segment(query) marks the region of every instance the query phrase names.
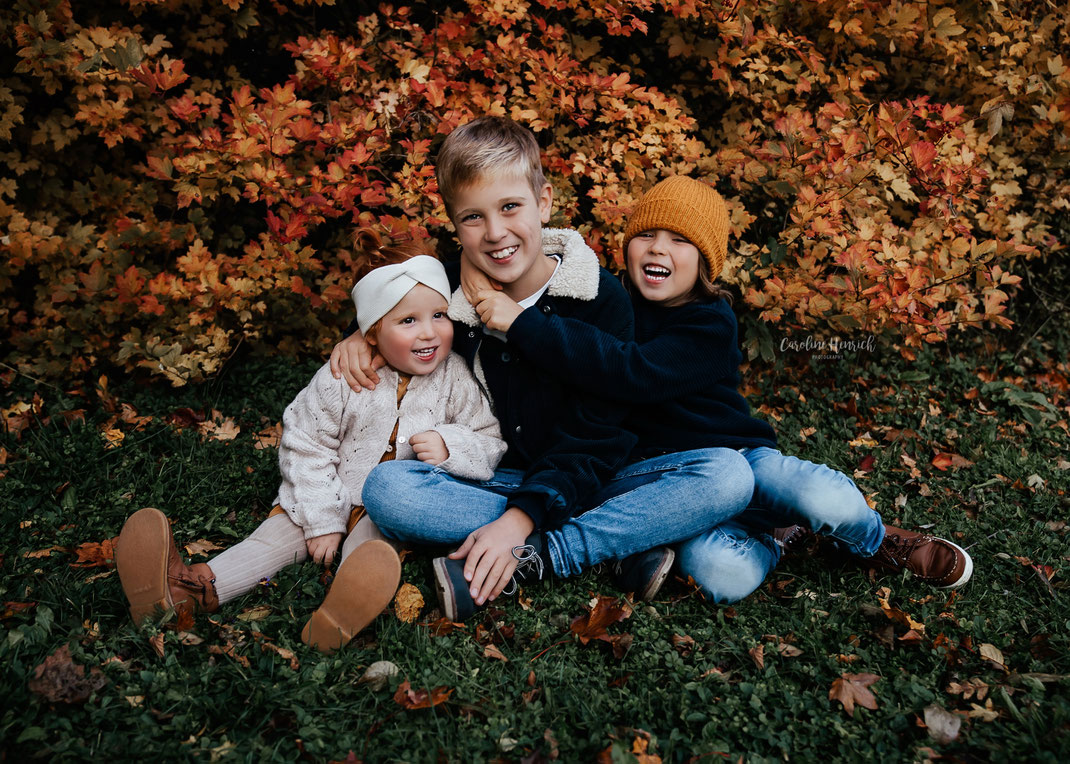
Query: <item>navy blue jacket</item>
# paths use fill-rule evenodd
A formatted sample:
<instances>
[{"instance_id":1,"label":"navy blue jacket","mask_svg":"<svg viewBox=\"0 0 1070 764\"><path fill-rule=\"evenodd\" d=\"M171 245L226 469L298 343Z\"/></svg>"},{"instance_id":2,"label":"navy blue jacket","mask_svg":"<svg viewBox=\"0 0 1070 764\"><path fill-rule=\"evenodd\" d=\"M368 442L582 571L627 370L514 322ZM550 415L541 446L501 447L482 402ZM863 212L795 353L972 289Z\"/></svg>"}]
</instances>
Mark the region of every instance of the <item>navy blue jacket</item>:
<instances>
[{"instance_id":1,"label":"navy blue jacket","mask_svg":"<svg viewBox=\"0 0 1070 764\"><path fill-rule=\"evenodd\" d=\"M633 455L640 459L664 453L719 446L730 447L776 446L775 432L768 424L751 416L747 403L738 391L741 354L737 345L737 320L728 303L720 299L666 308L637 297L633 303L636 322L636 341L621 340L589 325L525 309L508 331L508 338L533 363L584 389L632 407L624 425L640 438Z\"/></svg>"},{"instance_id":2,"label":"navy blue jacket","mask_svg":"<svg viewBox=\"0 0 1070 764\"><path fill-rule=\"evenodd\" d=\"M508 505L518 507L532 518L537 529L557 527L586 508L590 499L617 471L627 464L637 437L621 426L628 407L603 396L597 388L570 386L556 369L535 365L511 336L505 342L483 332L478 316L459 290L455 290L449 312L455 323L453 350L462 355L485 386L509 448L500 466L525 470L524 483L508 497ZM625 343L633 338L633 319L629 298L617 279L599 265L596 257L575 231L545 230L544 251L563 255L556 275L536 305L523 312L546 318L564 318L579 326L587 326ZM459 263L446 266L452 288L459 284Z\"/></svg>"}]
</instances>

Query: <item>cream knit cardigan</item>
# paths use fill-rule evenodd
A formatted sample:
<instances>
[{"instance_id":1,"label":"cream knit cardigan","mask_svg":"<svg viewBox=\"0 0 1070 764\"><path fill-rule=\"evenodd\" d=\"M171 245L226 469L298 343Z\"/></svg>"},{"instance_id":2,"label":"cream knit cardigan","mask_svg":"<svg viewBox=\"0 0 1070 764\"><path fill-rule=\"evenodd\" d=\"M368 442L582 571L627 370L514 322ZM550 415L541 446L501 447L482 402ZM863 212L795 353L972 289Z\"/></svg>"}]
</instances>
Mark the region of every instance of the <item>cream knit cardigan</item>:
<instances>
[{"instance_id":1,"label":"cream knit cardigan","mask_svg":"<svg viewBox=\"0 0 1070 764\"><path fill-rule=\"evenodd\" d=\"M306 539L334 532L344 533L352 506L361 504L362 488L367 477L386 451L395 422L399 422L396 443L396 459L416 458L408 439L415 434L434 429L443 439L450 454L438 467L456 476L475 480L489 480L506 449L496 418L462 357L452 352L432 374L413 376L400 405L396 405L399 374L388 366L379 370L380 382L373 391L353 392L343 379L334 379L328 364L321 368L285 411L278 457L283 480L276 501L303 530Z\"/></svg>"}]
</instances>

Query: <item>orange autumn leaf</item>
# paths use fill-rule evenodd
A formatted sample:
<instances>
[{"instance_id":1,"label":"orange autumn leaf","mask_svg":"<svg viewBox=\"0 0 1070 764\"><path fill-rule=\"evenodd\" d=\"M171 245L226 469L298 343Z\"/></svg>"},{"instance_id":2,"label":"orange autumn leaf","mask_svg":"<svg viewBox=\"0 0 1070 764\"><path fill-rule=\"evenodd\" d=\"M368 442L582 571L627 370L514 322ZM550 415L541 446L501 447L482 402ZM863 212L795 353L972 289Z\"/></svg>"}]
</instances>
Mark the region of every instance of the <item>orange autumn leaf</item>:
<instances>
[{"instance_id":1,"label":"orange autumn leaf","mask_svg":"<svg viewBox=\"0 0 1070 764\"><path fill-rule=\"evenodd\" d=\"M117 537L98 542L88 542L81 544L73 550L77 557L76 561L71 563L71 567L89 568L94 567L114 567L115 544Z\"/></svg>"},{"instance_id":2,"label":"orange autumn leaf","mask_svg":"<svg viewBox=\"0 0 1070 764\"><path fill-rule=\"evenodd\" d=\"M401 585L395 597L395 614L402 623L412 623L417 620L425 604L422 594L416 586L407 582Z\"/></svg>"},{"instance_id":3,"label":"orange autumn leaf","mask_svg":"<svg viewBox=\"0 0 1070 764\"><path fill-rule=\"evenodd\" d=\"M608 640L607 628L611 625L626 619L631 615L631 609L618 603L617 597L599 596L585 615L577 616L570 625L570 631L585 645L593 639Z\"/></svg>"},{"instance_id":4,"label":"orange autumn leaf","mask_svg":"<svg viewBox=\"0 0 1070 764\"><path fill-rule=\"evenodd\" d=\"M404 709L409 710L428 708L439 705L447 701L454 689L441 686L429 691L425 689L411 690L410 683L407 679L398 688L393 697L394 701Z\"/></svg>"},{"instance_id":5,"label":"orange autumn leaf","mask_svg":"<svg viewBox=\"0 0 1070 764\"><path fill-rule=\"evenodd\" d=\"M938 452L933 458L931 462L933 466L942 471L946 471L950 468L956 469L971 466L975 463L960 455L943 452Z\"/></svg>"},{"instance_id":6,"label":"orange autumn leaf","mask_svg":"<svg viewBox=\"0 0 1070 764\"><path fill-rule=\"evenodd\" d=\"M832 683L829 693L829 699L840 702L847 714L853 718L854 710L856 704L871 710L877 710L877 701L869 687L878 680L879 676L867 673L859 674L844 673Z\"/></svg>"}]
</instances>

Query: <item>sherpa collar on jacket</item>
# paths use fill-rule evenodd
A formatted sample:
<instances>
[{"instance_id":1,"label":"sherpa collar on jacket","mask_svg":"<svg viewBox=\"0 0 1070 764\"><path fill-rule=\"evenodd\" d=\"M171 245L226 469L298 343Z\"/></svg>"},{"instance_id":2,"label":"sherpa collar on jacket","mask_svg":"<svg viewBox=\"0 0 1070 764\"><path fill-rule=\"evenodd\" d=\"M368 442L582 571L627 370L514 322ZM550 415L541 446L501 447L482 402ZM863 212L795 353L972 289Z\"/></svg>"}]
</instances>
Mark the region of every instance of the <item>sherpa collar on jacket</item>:
<instances>
[{"instance_id":1,"label":"sherpa collar on jacket","mask_svg":"<svg viewBox=\"0 0 1070 764\"><path fill-rule=\"evenodd\" d=\"M556 229L546 228L542 230L543 255L560 255L561 261L546 293L552 296L564 297L587 301L597 298L600 266L597 257L578 232L572 229ZM448 310L449 317L470 326L479 326L481 322L474 308L466 299L459 286L452 294Z\"/></svg>"}]
</instances>

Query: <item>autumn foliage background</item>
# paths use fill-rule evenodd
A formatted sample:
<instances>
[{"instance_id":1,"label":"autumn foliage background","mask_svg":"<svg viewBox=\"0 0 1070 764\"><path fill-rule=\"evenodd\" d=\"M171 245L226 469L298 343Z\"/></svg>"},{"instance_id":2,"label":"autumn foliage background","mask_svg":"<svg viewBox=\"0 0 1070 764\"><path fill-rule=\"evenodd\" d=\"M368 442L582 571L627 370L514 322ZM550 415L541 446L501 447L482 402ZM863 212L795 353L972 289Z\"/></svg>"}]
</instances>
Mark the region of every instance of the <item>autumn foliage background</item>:
<instances>
[{"instance_id":1,"label":"autumn foliage background","mask_svg":"<svg viewBox=\"0 0 1070 764\"><path fill-rule=\"evenodd\" d=\"M1065 4L1045 2L867 2L860 0L697 2L690 0L476 0L398 5L310 0L124 0L109 3L15 0L0 11L5 74L0 78L0 210L5 256L0 266L0 330L12 365L47 379L116 367L163 376L176 386L213 374L238 351L324 354L348 319L352 233L358 225L435 241L447 256L455 245L436 190L431 161L444 135L475 115L505 113L535 129L556 194L555 223L578 226L609 266L619 266L623 223L644 189L671 172L713 181L730 202L735 237L725 279L738 287L749 315L745 338L750 354L771 354L777 337L796 330L825 336L890 331L903 351L962 328L1005 325L1024 257L1035 259L1038 274L1062 253L1067 231L1070 98L1069 12Z\"/></svg>"}]
</instances>

